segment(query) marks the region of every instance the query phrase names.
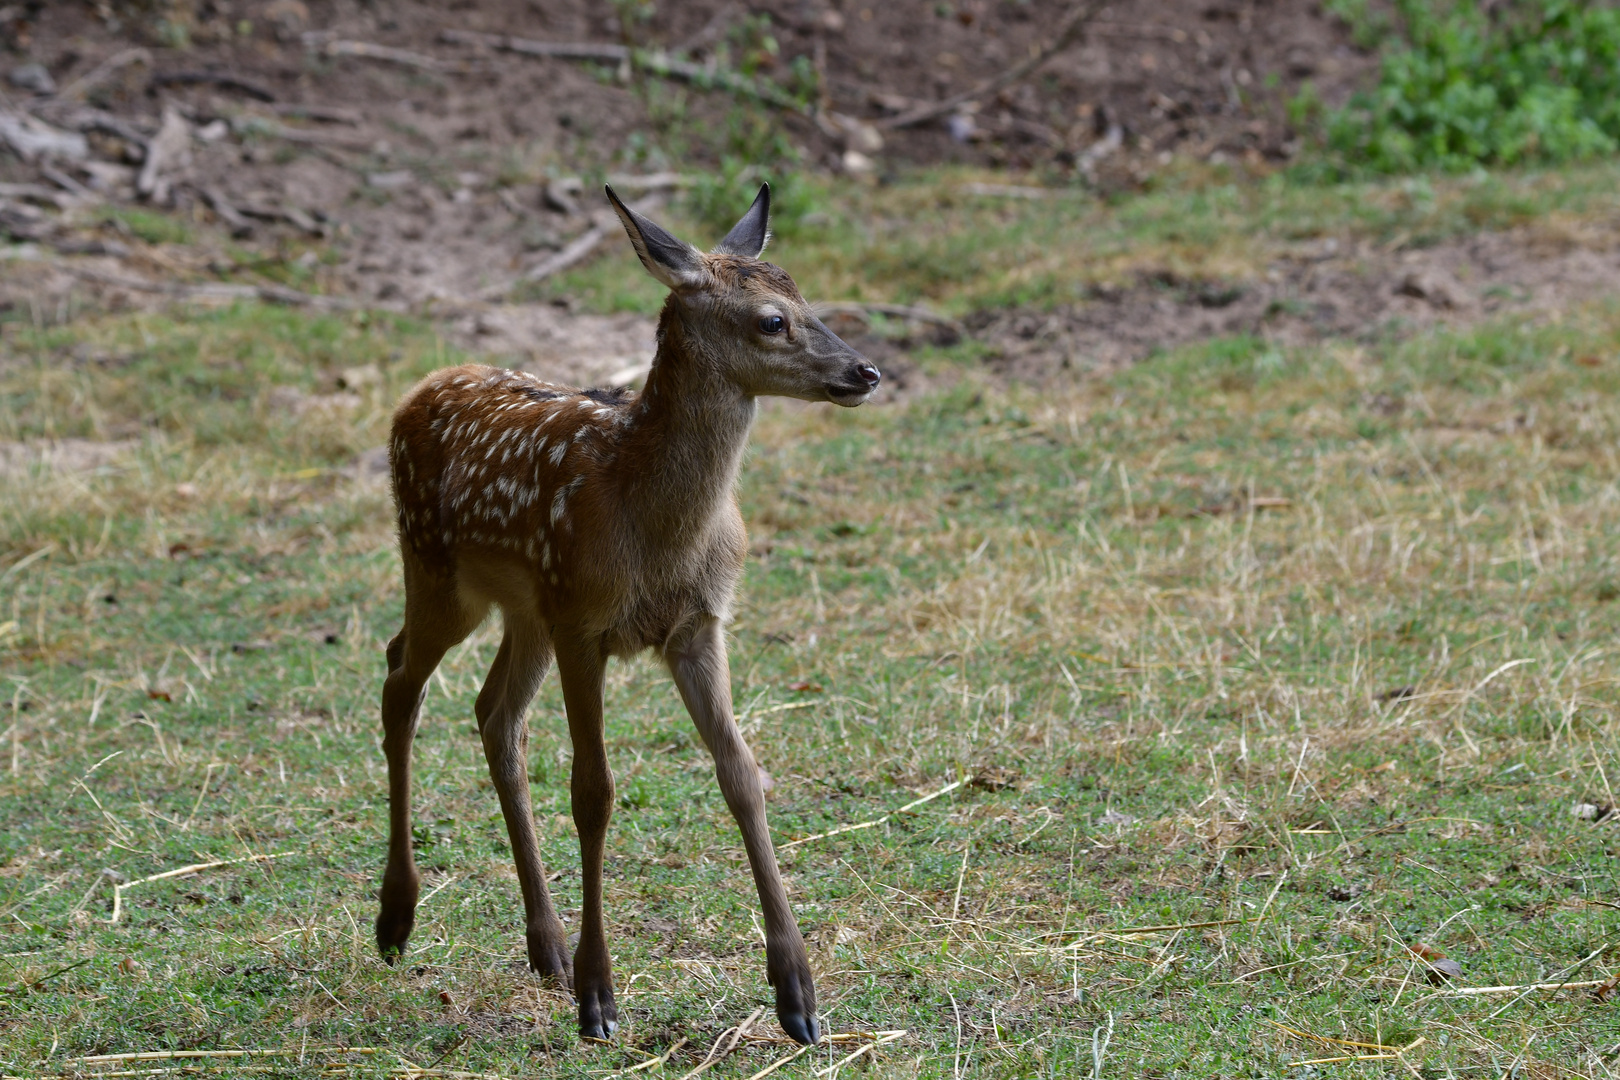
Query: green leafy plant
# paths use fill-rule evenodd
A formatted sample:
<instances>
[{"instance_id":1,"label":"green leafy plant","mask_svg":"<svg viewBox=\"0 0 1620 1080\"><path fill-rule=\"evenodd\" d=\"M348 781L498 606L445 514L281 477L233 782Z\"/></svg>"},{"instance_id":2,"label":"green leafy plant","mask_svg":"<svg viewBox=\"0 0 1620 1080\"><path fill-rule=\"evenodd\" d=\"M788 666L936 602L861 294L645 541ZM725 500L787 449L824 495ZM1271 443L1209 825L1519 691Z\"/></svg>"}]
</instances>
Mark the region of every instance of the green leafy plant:
<instances>
[{"instance_id":1,"label":"green leafy plant","mask_svg":"<svg viewBox=\"0 0 1620 1080\"><path fill-rule=\"evenodd\" d=\"M1526 0L1503 11L1489 12L1473 0L1437 6L1420 0L1396 0L1404 32L1388 40L1378 85L1327 116L1325 136L1328 147L1348 169L1394 172L1425 168L1461 170L1483 163L1510 165L1539 161L1564 161L1613 152L1620 143L1620 10L1564 0Z\"/></svg>"}]
</instances>

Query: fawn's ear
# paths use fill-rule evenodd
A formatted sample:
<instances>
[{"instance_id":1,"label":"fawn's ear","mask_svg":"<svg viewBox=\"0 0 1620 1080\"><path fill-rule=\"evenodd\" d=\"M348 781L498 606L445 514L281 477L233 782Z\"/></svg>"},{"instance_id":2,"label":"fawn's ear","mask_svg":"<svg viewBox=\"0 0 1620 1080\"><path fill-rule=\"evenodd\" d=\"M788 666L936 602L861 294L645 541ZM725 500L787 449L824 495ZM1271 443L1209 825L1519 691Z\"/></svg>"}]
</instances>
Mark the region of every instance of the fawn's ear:
<instances>
[{"instance_id":1,"label":"fawn's ear","mask_svg":"<svg viewBox=\"0 0 1620 1080\"><path fill-rule=\"evenodd\" d=\"M715 253L758 258L763 252L770 238L769 229L770 191L768 184L762 184L754 202L736 225L732 228L715 249Z\"/></svg>"},{"instance_id":2,"label":"fawn's ear","mask_svg":"<svg viewBox=\"0 0 1620 1080\"><path fill-rule=\"evenodd\" d=\"M647 218L626 206L608 185L605 192L621 221L641 262L651 275L671 289L681 289L697 285L703 276L702 256L696 249L681 241Z\"/></svg>"}]
</instances>

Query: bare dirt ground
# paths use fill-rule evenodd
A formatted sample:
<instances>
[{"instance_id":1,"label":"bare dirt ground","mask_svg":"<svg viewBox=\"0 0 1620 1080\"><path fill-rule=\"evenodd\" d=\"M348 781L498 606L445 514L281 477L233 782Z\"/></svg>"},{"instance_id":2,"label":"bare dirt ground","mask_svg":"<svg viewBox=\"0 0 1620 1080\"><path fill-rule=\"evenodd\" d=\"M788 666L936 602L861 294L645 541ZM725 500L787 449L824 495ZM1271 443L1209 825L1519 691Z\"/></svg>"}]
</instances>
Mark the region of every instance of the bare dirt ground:
<instances>
[{"instance_id":1,"label":"bare dirt ground","mask_svg":"<svg viewBox=\"0 0 1620 1080\"><path fill-rule=\"evenodd\" d=\"M1259 163L1285 160L1297 146L1281 105L1309 77L1331 98L1343 95L1373 61L1350 47L1344 29L1302 0L1139 0L1106 6L1080 41L1049 59L1030 79L924 125L884 128L897 112L981 84L1040 46L1069 5L1056 1L875 4L857 0L779 0L745 5L724 0L651 5L651 18L626 27L606 4L500 0L439 4L205 0L194 4L57 3L0 6L10 55L1 108L85 140L86 153L38 160L0 159L0 181L45 191L8 190L0 229L76 254L123 248L114 224L86 230L51 204L70 201L165 206L237 232L237 249L259 250L307 237L329 238L336 262L318 268L323 288L370 302L422 303L490 294L589 229L592 215L545 198L546 181L559 175L644 174L672 166L662 147L679 143L684 168L701 168L721 152L749 156L754 130L737 124L734 95L630 75L624 66L528 56L444 41L445 30L513 34L542 41L655 48L799 89L817 117L789 107L774 111L770 135L786 139L809 167L886 174L918 164L967 163L1072 173L1080 160L1104 188L1144 182L1167 153ZM147 145L163 139L166 112L182 146L155 179L142 183ZM1085 157L1117 128L1120 153ZM201 264L231 261L215 250Z\"/></svg>"},{"instance_id":2,"label":"bare dirt ground","mask_svg":"<svg viewBox=\"0 0 1620 1080\"><path fill-rule=\"evenodd\" d=\"M970 332L996 344L989 363L1010 379L1038 382L1066 370L1104 371L1121 369L1152 352L1207 338L1240 334L1289 345L1333 339L1368 340L1409 334L1439 325L1461 326L1494 316L1557 317L1577 304L1614 296L1620 286L1620 235L1613 230L1568 232L1529 227L1502 232L1486 232L1431 247L1402 251L1328 239L1301 245L1274 261L1260 280L1248 283L1185 281L1168 274L1148 275L1132 287L1099 291L1092 301L1047 312L985 311L967 321Z\"/></svg>"},{"instance_id":3,"label":"bare dirt ground","mask_svg":"<svg viewBox=\"0 0 1620 1080\"><path fill-rule=\"evenodd\" d=\"M509 301L513 283L601 225L600 215L557 180L571 175L639 177L712 167L738 129L735 95L638 75L626 65L529 56L446 40L446 31L517 35L539 41L652 49L801 91L808 106L767 112L809 167L876 178L936 163L1005 166L1064 182L1078 170L1104 191L1142 184L1172 156L1269 167L1297 152L1282 104L1309 79L1331 103L1369 75L1375 60L1352 46L1346 29L1305 0L1123 0L1101 10L1082 37L1019 83L923 125L886 127L899 112L983 83L1042 45L1070 5L1053 0L880 4L856 0L715 1L645 6L651 16L626 26L609 6L566 0L459 0L451 4L300 0L205 0L166 4L69 3L0 5L6 46L0 113L56 149L0 153L0 228L14 243L0 263L0 304L48 324L85 308L169 302L164 283L289 271L276 280L344 302L436 314L459 343L586 383L627 378L652 352L651 322ZM1614 289L1620 268L1613 235L1547 237L1544 232L1486 234L1413 252L1319 241L1284 254L1256 281L1207 284L1160 272L1057 311L985 311L966 320L967 332L990 343L993 367L1009 378L1038 381L1067 370L1115 369L1155 350L1216 334L1244 333L1290 341L1381 333L1506 311L1550 311ZM850 320L843 327L892 371L897 390L917 385L905 353L922 337L874 337ZM183 243L146 244L131 213L160 208L192 226ZM226 300L252 286L215 289Z\"/></svg>"}]
</instances>

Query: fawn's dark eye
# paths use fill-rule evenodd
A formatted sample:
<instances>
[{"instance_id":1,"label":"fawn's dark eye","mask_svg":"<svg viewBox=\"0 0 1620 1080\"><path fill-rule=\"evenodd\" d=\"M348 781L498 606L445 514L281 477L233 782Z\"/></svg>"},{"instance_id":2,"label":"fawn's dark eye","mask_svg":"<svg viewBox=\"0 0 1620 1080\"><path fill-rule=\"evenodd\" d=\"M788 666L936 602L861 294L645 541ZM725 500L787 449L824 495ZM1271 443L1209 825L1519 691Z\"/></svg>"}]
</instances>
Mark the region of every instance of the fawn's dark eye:
<instances>
[{"instance_id":1,"label":"fawn's dark eye","mask_svg":"<svg viewBox=\"0 0 1620 1080\"><path fill-rule=\"evenodd\" d=\"M771 315L760 319L758 325L761 332L770 335L781 334L786 328L787 324L785 318L779 315Z\"/></svg>"}]
</instances>

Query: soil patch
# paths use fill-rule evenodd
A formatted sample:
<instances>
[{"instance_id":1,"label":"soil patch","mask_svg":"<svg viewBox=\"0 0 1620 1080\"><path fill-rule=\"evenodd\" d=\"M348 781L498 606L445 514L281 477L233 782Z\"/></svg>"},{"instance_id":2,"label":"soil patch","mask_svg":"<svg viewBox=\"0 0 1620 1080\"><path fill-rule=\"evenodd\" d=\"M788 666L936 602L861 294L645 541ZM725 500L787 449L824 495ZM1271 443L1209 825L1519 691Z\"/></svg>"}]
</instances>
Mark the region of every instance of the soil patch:
<instances>
[{"instance_id":1,"label":"soil patch","mask_svg":"<svg viewBox=\"0 0 1620 1080\"><path fill-rule=\"evenodd\" d=\"M965 320L971 335L994 346L988 362L1005 379L1039 383L1067 371L1104 372L1121 369L1155 352L1211 337L1247 335L1283 346L1335 339L1370 341L1410 335L1437 326L1466 326L1496 316L1557 317L1578 305L1620 295L1620 232L1571 237L1528 228L1481 234L1428 248L1398 251L1328 239L1301 246L1274 259L1261 279L1243 282L1183 280L1170 273L1145 275L1129 288L1099 291L1090 302L1042 311L989 309Z\"/></svg>"},{"instance_id":2,"label":"soil patch","mask_svg":"<svg viewBox=\"0 0 1620 1080\"><path fill-rule=\"evenodd\" d=\"M234 256L216 250L209 261L234 268L307 247L321 251L307 272L323 290L371 303L423 304L478 295L542 263L590 228L594 201L547 198L547 181L559 176L667 171L662 146L680 144L685 169L712 170L721 152L750 158L749 141L784 137L810 168L887 172L906 166L954 162L1072 173L1081 166L1103 188L1142 183L1169 154L1256 164L1285 160L1296 148L1283 105L1308 78L1329 101L1343 97L1374 63L1350 45L1346 29L1307 0L1122 0L1103 9L1078 44L1054 55L1030 79L925 125L883 129L896 112L982 84L1037 48L1070 5L1060 0L885 5L863 0L709 0L651 5L651 18L625 27L610 6L574 0L461 0L453 5L325 0L211 0L182 8L193 13L180 29L153 5L76 3L7 5L7 111L87 141L88 151L26 161L0 154L0 183L31 186L0 193L0 233L78 254L110 249L154 226L105 212L105 206L162 206L235 233ZM445 30L511 34L539 40L666 49L693 62L746 70L819 102L820 120L791 109L775 110L762 132L739 120L735 95L637 75L615 67L446 43ZM162 167L149 177L145 145L169 147Z\"/></svg>"}]
</instances>

